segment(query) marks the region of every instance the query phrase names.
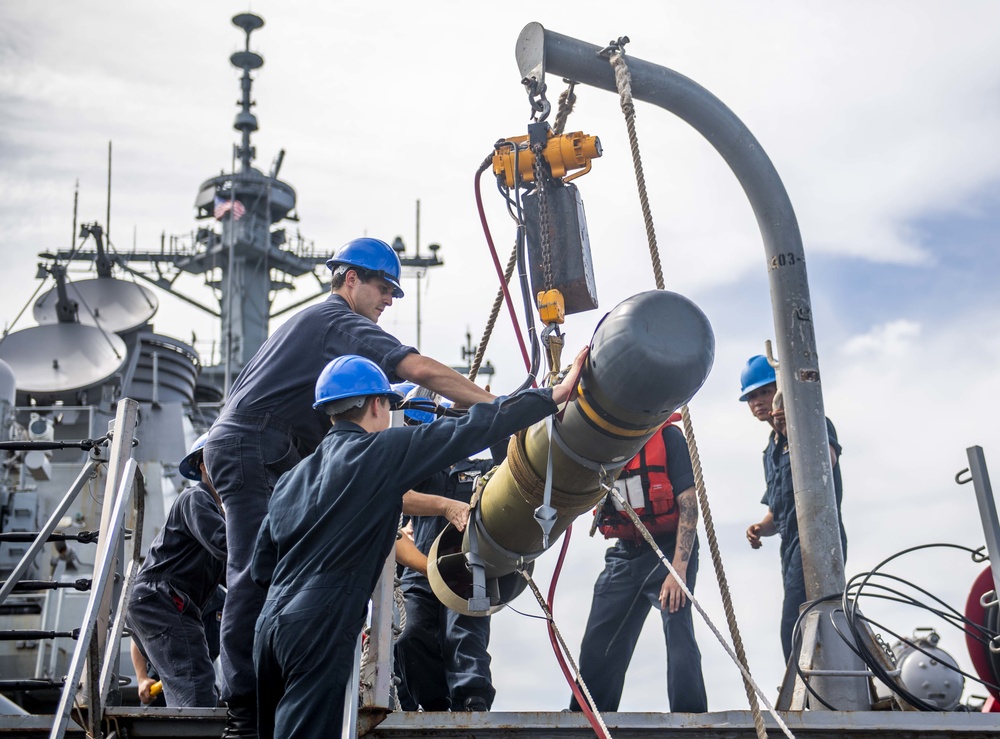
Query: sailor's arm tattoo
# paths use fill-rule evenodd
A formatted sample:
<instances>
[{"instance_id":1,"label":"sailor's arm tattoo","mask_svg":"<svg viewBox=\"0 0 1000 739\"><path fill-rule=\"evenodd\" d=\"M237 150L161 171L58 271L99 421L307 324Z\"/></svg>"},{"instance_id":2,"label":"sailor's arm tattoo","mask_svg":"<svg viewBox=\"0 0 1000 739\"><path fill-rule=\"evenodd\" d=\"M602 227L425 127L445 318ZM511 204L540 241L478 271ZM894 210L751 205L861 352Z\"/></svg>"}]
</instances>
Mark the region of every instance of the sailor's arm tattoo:
<instances>
[{"instance_id":1,"label":"sailor's arm tattoo","mask_svg":"<svg viewBox=\"0 0 1000 739\"><path fill-rule=\"evenodd\" d=\"M677 535L673 563L682 563L685 567L690 559L694 544L697 529L698 511L695 489L691 487L683 491L676 496L675 500L679 513Z\"/></svg>"}]
</instances>

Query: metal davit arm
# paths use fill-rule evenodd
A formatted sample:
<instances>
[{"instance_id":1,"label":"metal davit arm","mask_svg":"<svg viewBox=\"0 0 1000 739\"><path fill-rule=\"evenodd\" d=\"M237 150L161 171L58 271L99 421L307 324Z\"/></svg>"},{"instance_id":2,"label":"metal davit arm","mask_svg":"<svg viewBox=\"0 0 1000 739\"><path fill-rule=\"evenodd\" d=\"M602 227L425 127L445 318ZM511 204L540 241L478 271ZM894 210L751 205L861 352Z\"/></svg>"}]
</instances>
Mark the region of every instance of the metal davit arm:
<instances>
[{"instance_id":1,"label":"metal davit arm","mask_svg":"<svg viewBox=\"0 0 1000 739\"><path fill-rule=\"evenodd\" d=\"M627 57L633 98L654 104L677 115L705 137L726 161L748 197L762 234L772 300L776 341L782 366L780 380L785 400L789 436L794 452L791 459L807 592L810 599L842 593L846 583L814 331L802 241L795 214L780 177L763 149L741 120L712 93L675 71L634 57ZM613 69L599 47L545 29L533 22L522 30L515 52L522 78L532 77L542 82L546 73L617 93ZM825 687L824 691L838 707L857 709L868 706L867 694L849 689L843 680ZM832 667L830 651L839 640L831 628L819 636L827 650L816 649L824 667ZM838 666L845 664L840 657L832 659Z\"/></svg>"}]
</instances>

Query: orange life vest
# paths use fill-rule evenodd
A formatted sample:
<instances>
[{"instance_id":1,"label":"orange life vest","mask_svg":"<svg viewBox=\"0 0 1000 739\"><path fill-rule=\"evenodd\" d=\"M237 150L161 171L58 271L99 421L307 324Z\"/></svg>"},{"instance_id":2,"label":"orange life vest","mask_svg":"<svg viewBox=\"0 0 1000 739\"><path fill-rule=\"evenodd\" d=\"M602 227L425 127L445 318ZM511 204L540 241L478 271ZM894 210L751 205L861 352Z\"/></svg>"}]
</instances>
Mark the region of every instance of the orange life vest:
<instances>
[{"instance_id":1,"label":"orange life vest","mask_svg":"<svg viewBox=\"0 0 1000 739\"><path fill-rule=\"evenodd\" d=\"M680 418L674 414L647 442L637 455L624 467L615 484L620 495L628 501L650 533L654 535L677 531L679 514L666 465L666 452L662 431ZM641 543L642 537L616 499L609 493L600 509L598 527L606 539L618 538Z\"/></svg>"}]
</instances>

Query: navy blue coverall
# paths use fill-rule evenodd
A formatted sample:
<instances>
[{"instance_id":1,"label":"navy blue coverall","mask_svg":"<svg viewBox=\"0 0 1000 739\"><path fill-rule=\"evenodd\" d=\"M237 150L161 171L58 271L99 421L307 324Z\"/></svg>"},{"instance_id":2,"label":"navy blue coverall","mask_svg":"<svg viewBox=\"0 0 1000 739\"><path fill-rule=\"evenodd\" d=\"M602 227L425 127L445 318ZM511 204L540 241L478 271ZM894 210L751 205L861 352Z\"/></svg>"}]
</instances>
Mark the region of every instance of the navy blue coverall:
<instances>
[{"instance_id":1,"label":"navy blue coverall","mask_svg":"<svg viewBox=\"0 0 1000 739\"><path fill-rule=\"evenodd\" d=\"M677 712L707 712L707 697L701 666L701 654L695 638L690 600L675 613L660 608L659 597L661 587L669 572L656 553L644 540L637 544L620 538L605 554L605 567L595 584L592 605L580 652L579 670L600 712L618 711L626 674L643 625L651 607L660 612L667 651L667 694L670 710ZM665 426L662 432L666 450L667 474L676 495L694 486L694 477L686 442L682 433L676 426ZM698 542L696 537L686 573L686 587L694 593L698 569ZM676 540L676 531L653 536L660 549L669 560L673 557ZM571 710L580 711L575 696L570 703Z\"/></svg>"},{"instance_id":2,"label":"navy blue coverall","mask_svg":"<svg viewBox=\"0 0 1000 739\"><path fill-rule=\"evenodd\" d=\"M355 313L341 296L332 293L323 303L305 308L276 330L240 373L204 447L204 459L209 474L227 509L228 560L228 590L221 631L222 698L232 705L252 705L256 691L250 635L264 602L265 591L254 583L248 572L255 539L267 510L267 501L279 477L316 448L329 428L329 417L313 408L315 381L330 360L345 354L358 354L376 362L393 382L397 363L416 349L402 344L371 320Z\"/></svg>"},{"instance_id":3,"label":"navy blue coverall","mask_svg":"<svg viewBox=\"0 0 1000 739\"><path fill-rule=\"evenodd\" d=\"M799 608L807 599L799 536L790 458L787 438L776 431L772 431L763 459L767 488L761 502L768 506L781 539L780 551L784 596L780 631L783 651L786 664L792 652L794 626L799 614ZM847 540L841 513L842 485L840 462L841 449L834 425L827 419L828 439L837 456L837 463L832 467L843 555L846 561L847 549Z\"/></svg>"},{"instance_id":4,"label":"navy blue coverall","mask_svg":"<svg viewBox=\"0 0 1000 739\"><path fill-rule=\"evenodd\" d=\"M253 650L258 681L258 727L261 738L327 737L340 731L346 687L354 667L355 646L366 618L367 604L383 566L394 545L404 493L434 473L556 411L549 389L523 391L510 397L473 405L464 418L443 418L432 423L369 433L354 423L338 422L315 452L279 481L271 498L268 515L261 528L253 558L252 574L261 587L270 583L266 603L257 624Z\"/></svg>"},{"instance_id":5,"label":"navy blue coverall","mask_svg":"<svg viewBox=\"0 0 1000 739\"><path fill-rule=\"evenodd\" d=\"M490 618L461 615L441 604L432 591L426 576L407 567L402 576L402 588L405 594L406 626L396 643L396 674L401 680L400 703L403 710L416 710L420 706L427 711L463 710L468 699L481 698L483 709L491 707L496 692L492 684L489 652ZM493 460L465 459L414 487L416 491L469 503L478 478L494 467ZM415 546L425 555L448 522L441 516L417 516L413 518Z\"/></svg>"},{"instance_id":6,"label":"navy blue coverall","mask_svg":"<svg viewBox=\"0 0 1000 739\"><path fill-rule=\"evenodd\" d=\"M168 706L190 706L213 707L218 705L214 671L201 612L215 598L217 588L225 573L226 555L225 521L212 493L199 483L182 491L169 511L165 524L156 537L137 576L125 618L141 653L154 668L163 684L163 692Z\"/></svg>"}]
</instances>

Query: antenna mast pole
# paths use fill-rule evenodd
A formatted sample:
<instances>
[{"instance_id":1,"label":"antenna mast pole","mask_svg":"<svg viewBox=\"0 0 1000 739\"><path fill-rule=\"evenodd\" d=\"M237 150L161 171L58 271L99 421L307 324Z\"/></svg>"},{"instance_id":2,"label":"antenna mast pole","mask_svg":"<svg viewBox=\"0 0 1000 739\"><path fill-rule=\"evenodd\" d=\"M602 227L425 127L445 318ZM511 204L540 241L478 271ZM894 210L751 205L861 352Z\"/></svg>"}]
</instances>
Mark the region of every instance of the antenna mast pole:
<instances>
[{"instance_id":1,"label":"antenna mast pole","mask_svg":"<svg viewBox=\"0 0 1000 739\"><path fill-rule=\"evenodd\" d=\"M110 246L111 242L110 237L111 192L112 168L112 143L109 139L108 148L108 159L107 182L107 204L105 230L106 243Z\"/></svg>"}]
</instances>

